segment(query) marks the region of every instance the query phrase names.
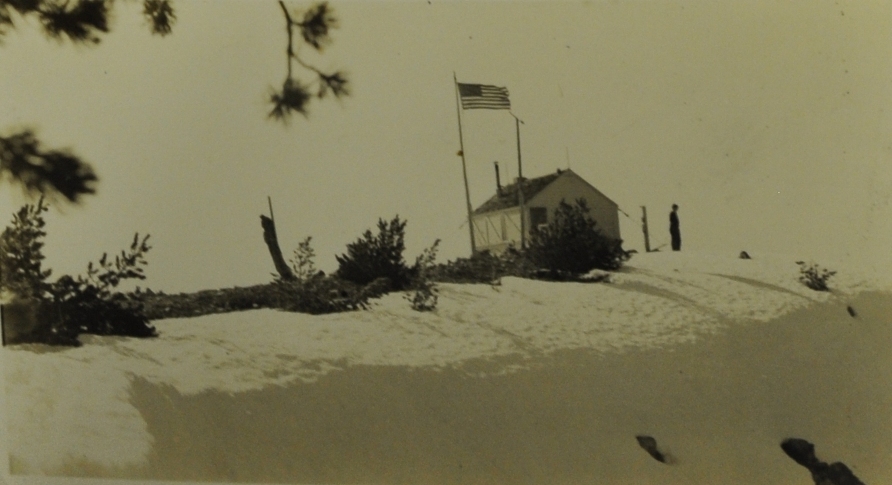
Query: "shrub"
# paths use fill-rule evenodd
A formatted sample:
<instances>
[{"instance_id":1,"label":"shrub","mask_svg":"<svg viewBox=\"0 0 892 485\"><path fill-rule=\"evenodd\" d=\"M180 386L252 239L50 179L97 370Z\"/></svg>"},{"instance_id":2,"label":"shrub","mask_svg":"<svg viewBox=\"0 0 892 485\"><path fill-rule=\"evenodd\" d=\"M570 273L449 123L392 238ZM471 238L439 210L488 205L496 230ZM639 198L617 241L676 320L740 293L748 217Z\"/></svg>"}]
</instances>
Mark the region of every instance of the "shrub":
<instances>
[{"instance_id":1,"label":"shrub","mask_svg":"<svg viewBox=\"0 0 892 485\"><path fill-rule=\"evenodd\" d=\"M66 275L51 285L50 292L54 302L60 309L62 317L62 325L79 333L89 333L101 335L122 335L140 337L149 337L157 335L144 312L141 300L130 295L113 291L122 281L129 279L145 279L142 267L146 265L145 255L151 248L147 245L148 235L140 240L139 234L135 234L129 250L123 252L112 261L108 257L107 253L102 255L98 265L88 264L86 276L73 277Z\"/></svg>"},{"instance_id":2,"label":"shrub","mask_svg":"<svg viewBox=\"0 0 892 485\"><path fill-rule=\"evenodd\" d=\"M339 278L335 276L324 276L320 275L303 281L291 281L277 280L271 287L275 294L273 307L287 311L300 312L314 314L322 314L358 310L368 308L370 298L378 298L389 290L390 282L384 278L377 279L366 285L359 285Z\"/></svg>"},{"instance_id":3,"label":"shrub","mask_svg":"<svg viewBox=\"0 0 892 485\"><path fill-rule=\"evenodd\" d=\"M122 280L129 279L144 279L142 266L146 265L145 254L151 249L147 244L148 236L140 240L136 234L129 252L124 251L112 261L104 253L97 266L89 262L86 276L73 277L65 275L53 283L46 283L51 271L42 269L43 256L42 252L45 222L42 214L47 210L42 198L36 206L26 205L14 217L12 226L6 228L0 237L0 267L3 271L0 280L0 290L12 293L14 301L32 308L29 318L36 322L32 329L21 336L20 341L78 345L77 335L84 333L146 337L157 335L144 313L141 301L133 296L113 291Z\"/></svg>"},{"instance_id":4,"label":"shrub","mask_svg":"<svg viewBox=\"0 0 892 485\"><path fill-rule=\"evenodd\" d=\"M417 311L431 311L435 309L438 301L438 289L431 279L432 273L435 267L435 260L440 240L438 238L431 247L427 248L417 257L413 270L415 274L411 285L415 293L411 296L407 294L405 298L410 301L413 309Z\"/></svg>"},{"instance_id":5,"label":"shrub","mask_svg":"<svg viewBox=\"0 0 892 485\"><path fill-rule=\"evenodd\" d=\"M546 227L534 230L531 235L529 246L526 253L532 263L549 274L553 279L566 279L586 273L593 269L614 270L620 268L623 262L628 259L628 254L622 250L621 241L604 236L596 226L596 222L589 215L589 209L584 199L579 199L574 206L562 200L553 219Z\"/></svg>"},{"instance_id":6,"label":"shrub","mask_svg":"<svg viewBox=\"0 0 892 485\"><path fill-rule=\"evenodd\" d=\"M384 279L362 286L317 272L313 277L303 280L286 280L277 279L270 283L245 287L226 288L171 295L147 292L130 294L144 303L146 315L154 319L194 317L204 315L265 308L314 314L322 314L363 309L368 307L371 299L379 297L389 290L389 282Z\"/></svg>"},{"instance_id":7,"label":"shrub","mask_svg":"<svg viewBox=\"0 0 892 485\"><path fill-rule=\"evenodd\" d=\"M306 281L317 273L314 261L315 259L315 252L310 244L313 237L308 236L305 240L299 243L298 248L294 250L294 257L291 261L295 277L301 281Z\"/></svg>"},{"instance_id":8,"label":"shrub","mask_svg":"<svg viewBox=\"0 0 892 485\"><path fill-rule=\"evenodd\" d=\"M315 252L311 245L312 237L308 237L299 244L290 263L295 276L295 280L284 280L278 277L269 285L261 287L260 295L254 294L253 308L263 307L314 314L323 314L364 309L368 307L369 299L379 297L391 289L389 276L371 276L375 273L387 273L382 267L381 256L398 244L400 258L402 250L402 232L405 222L400 225L396 220L384 228L377 238L372 238L370 230L365 233L364 238L348 246L348 255L337 257L341 267L336 275L328 276L315 268Z\"/></svg>"},{"instance_id":9,"label":"shrub","mask_svg":"<svg viewBox=\"0 0 892 485\"><path fill-rule=\"evenodd\" d=\"M401 221L397 215L389 222L379 219L377 236L373 235L371 230L367 230L361 238L347 246L347 254L336 256L339 266L336 276L359 285L366 285L380 278L387 278L390 282L390 290L404 290L412 279L412 271L407 267L403 258L406 221Z\"/></svg>"},{"instance_id":10,"label":"shrub","mask_svg":"<svg viewBox=\"0 0 892 485\"><path fill-rule=\"evenodd\" d=\"M141 301L126 294L116 292L107 294L96 286L65 276L54 285L54 292L57 296L53 306L58 309L59 316L57 325L63 331L72 334L88 333L99 335L118 335L140 337L152 337L158 335L144 313Z\"/></svg>"},{"instance_id":11,"label":"shrub","mask_svg":"<svg viewBox=\"0 0 892 485\"><path fill-rule=\"evenodd\" d=\"M253 309L262 308L275 308L275 293L269 289L273 284L269 284L198 291L193 293L183 293L168 295L161 292L155 293L150 290L142 293L131 293L132 297L137 298L143 303L146 316L151 320L170 318L180 318Z\"/></svg>"},{"instance_id":12,"label":"shrub","mask_svg":"<svg viewBox=\"0 0 892 485\"><path fill-rule=\"evenodd\" d=\"M13 215L12 225L6 228L0 236L0 290L5 290L19 299L34 300L42 298L50 287L45 280L51 275L51 270L42 270L42 263L44 257L42 253L43 239L46 235L44 228L45 224L42 214L48 210L41 196L37 205L26 205Z\"/></svg>"},{"instance_id":13,"label":"shrub","mask_svg":"<svg viewBox=\"0 0 892 485\"><path fill-rule=\"evenodd\" d=\"M817 291L830 291L827 282L837 272L822 268L815 263L808 263L801 261L795 262L800 268L800 273L799 280L808 287Z\"/></svg>"},{"instance_id":14,"label":"shrub","mask_svg":"<svg viewBox=\"0 0 892 485\"><path fill-rule=\"evenodd\" d=\"M431 269L431 278L436 281L458 283L493 283L505 276L530 277L533 273L534 268L523 254L512 248L501 254L495 255L488 251L480 251L467 258L460 258L438 265Z\"/></svg>"}]
</instances>

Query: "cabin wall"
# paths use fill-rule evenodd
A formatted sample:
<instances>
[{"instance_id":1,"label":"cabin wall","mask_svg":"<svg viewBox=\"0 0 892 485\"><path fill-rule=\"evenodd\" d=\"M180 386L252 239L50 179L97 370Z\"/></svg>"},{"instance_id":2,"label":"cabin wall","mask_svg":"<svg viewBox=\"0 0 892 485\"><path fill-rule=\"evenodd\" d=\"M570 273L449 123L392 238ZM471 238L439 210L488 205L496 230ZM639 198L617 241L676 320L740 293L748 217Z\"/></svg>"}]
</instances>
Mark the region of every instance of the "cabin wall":
<instances>
[{"instance_id":1,"label":"cabin wall","mask_svg":"<svg viewBox=\"0 0 892 485\"><path fill-rule=\"evenodd\" d=\"M605 236L620 240L620 235L618 206L603 194L573 172L566 171L545 188L525 203L525 227L528 241L532 226L531 209L544 208L546 212L546 223L552 222L556 210L562 200L572 204L579 198L585 199L590 211L590 215L596 222L599 229ZM505 209L472 216L476 246L479 251L487 250L499 254L511 246L521 248L521 230L520 211L518 207Z\"/></svg>"},{"instance_id":2,"label":"cabin wall","mask_svg":"<svg viewBox=\"0 0 892 485\"><path fill-rule=\"evenodd\" d=\"M488 250L494 253L499 253L505 250L510 246L520 247L520 211L517 207L472 216L476 246L479 251Z\"/></svg>"},{"instance_id":3,"label":"cabin wall","mask_svg":"<svg viewBox=\"0 0 892 485\"><path fill-rule=\"evenodd\" d=\"M564 176L559 177L547 187L533 197L527 204L527 208L534 207L546 207L548 211L548 223L553 220L554 213L562 200L572 204L579 198L585 199L590 211L590 216L597 222L597 226L604 235L615 239L621 239L619 225L618 209L617 205L578 176L571 172L566 172ZM529 222L529 211L527 210L527 221Z\"/></svg>"}]
</instances>

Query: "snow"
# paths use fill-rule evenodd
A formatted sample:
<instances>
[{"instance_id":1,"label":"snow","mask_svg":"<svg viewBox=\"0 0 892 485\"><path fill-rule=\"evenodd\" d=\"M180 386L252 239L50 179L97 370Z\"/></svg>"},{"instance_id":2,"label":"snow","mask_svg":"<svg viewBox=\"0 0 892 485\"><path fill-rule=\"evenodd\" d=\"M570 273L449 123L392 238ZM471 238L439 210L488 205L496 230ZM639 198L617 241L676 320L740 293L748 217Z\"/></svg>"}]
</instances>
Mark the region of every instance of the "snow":
<instances>
[{"instance_id":1,"label":"snow","mask_svg":"<svg viewBox=\"0 0 892 485\"><path fill-rule=\"evenodd\" d=\"M486 371L499 374L523 371L526 361L560 351L586 348L602 354L627 354L697 342L733 326L770 323L803 308L834 301L842 302L864 291L890 291L892 286L881 277L827 264L839 272L830 281L832 292L814 292L799 282L795 258L765 255L749 261L727 256L690 253L655 253L636 256L604 283L552 283L504 277L499 285L440 284L439 306L435 312L415 313L401 294L389 294L367 311L317 316L268 310L260 310L154 322L160 334L155 340L85 336L81 348L59 350L30 345L3 348L2 362L5 371L7 448L21 474L59 474L73 463L86 463L117 470L144 465L155 444L142 415L131 402L131 382L137 377L159 386L169 386L185 397L212 391L236 394L316 381L327 374L358 366L404 366L410 368L455 368L467 360L511 357L512 364Z\"/></svg>"}]
</instances>

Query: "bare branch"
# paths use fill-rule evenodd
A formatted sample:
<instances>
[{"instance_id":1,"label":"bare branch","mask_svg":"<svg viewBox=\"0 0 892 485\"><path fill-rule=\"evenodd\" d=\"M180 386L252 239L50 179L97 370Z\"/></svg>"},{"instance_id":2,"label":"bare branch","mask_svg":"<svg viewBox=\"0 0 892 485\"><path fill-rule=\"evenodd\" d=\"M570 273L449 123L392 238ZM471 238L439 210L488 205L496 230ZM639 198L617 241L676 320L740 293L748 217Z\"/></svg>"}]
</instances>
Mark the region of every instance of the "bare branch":
<instances>
[{"instance_id":1,"label":"bare branch","mask_svg":"<svg viewBox=\"0 0 892 485\"><path fill-rule=\"evenodd\" d=\"M291 61L295 56L293 48L293 27L294 23L283 1L279 0L279 4L285 17L286 23L286 29L288 37L288 41L286 49L287 79L292 79L292 72Z\"/></svg>"}]
</instances>

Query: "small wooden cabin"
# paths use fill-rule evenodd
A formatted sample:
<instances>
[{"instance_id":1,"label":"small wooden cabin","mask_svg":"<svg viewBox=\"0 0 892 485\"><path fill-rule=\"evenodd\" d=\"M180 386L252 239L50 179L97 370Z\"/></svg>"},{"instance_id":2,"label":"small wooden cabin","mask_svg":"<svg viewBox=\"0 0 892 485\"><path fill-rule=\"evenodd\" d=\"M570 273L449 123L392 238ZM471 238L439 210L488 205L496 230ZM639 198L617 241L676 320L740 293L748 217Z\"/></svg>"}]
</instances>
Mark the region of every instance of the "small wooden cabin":
<instances>
[{"instance_id":1,"label":"small wooden cabin","mask_svg":"<svg viewBox=\"0 0 892 485\"><path fill-rule=\"evenodd\" d=\"M526 238L528 242L531 229L550 223L556 209L562 200L572 204L580 198L585 200L590 210L589 214L595 221L602 234L611 238L620 239L619 208L617 204L570 169L560 170L538 178L524 179L522 184L524 201ZM497 190L495 194L472 213L476 250L500 253L512 246L521 248L521 228L519 198L517 182L502 188L497 180Z\"/></svg>"}]
</instances>

